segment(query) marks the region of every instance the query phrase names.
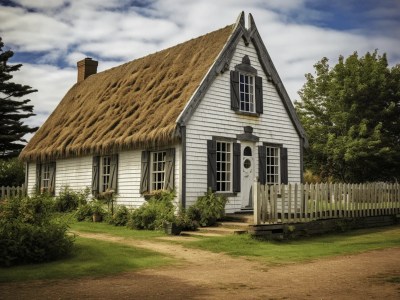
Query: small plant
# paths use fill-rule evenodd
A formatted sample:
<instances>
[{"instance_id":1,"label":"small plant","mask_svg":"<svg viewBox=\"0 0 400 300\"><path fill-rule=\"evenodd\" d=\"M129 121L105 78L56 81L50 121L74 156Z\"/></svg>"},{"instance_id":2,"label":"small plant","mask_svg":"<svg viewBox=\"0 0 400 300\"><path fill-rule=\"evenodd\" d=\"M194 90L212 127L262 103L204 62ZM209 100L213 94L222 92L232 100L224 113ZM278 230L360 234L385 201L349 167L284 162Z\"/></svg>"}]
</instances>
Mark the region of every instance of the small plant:
<instances>
[{"instance_id":1,"label":"small plant","mask_svg":"<svg viewBox=\"0 0 400 300\"><path fill-rule=\"evenodd\" d=\"M128 222L130 216L130 212L128 208L124 206L119 206L117 209L115 214L110 218L109 223L116 226L125 226Z\"/></svg>"},{"instance_id":2,"label":"small plant","mask_svg":"<svg viewBox=\"0 0 400 300\"><path fill-rule=\"evenodd\" d=\"M188 216L191 220L196 221L201 226L211 226L215 224L217 220L223 217L225 213L225 206L227 202L227 198L221 195L216 194L209 190L205 195L198 198L195 204L190 207L187 212Z\"/></svg>"},{"instance_id":3,"label":"small plant","mask_svg":"<svg viewBox=\"0 0 400 300\"><path fill-rule=\"evenodd\" d=\"M105 215L106 214L106 210L104 209L104 205L101 201L97 200L92 200L90 203L91 210L93 215L93 221L96 222L100 222Z\"/></svg>"},{"instance_id":4,"label":"small plant","mask_svg":"<svg viewBox=\"0 0 400 300\"><path fill-rule=\"evenodd\" d=\"M158 230L162 229L166 222L172 222L174 219L175 207L173 203L173 199L175 198L175 192L163 191L162 193L149 199L147 203L145 203L140 207L136 209L131 213L130 218L127 224L129 228L139 229Z\"/></svg>"},{"instance_id":5,"label":"small plant","mask_svg":"<svg viewBox=\"0 0 400 300\"><path fill-rule=\"evenodd\" d=\"M76 219L79 221L87 221L92 220L93 213L91 205L89 203L85 203L87 204L80 205L77 210L75 214Z\"/></svg>"},{"instance_id":6,"label":"small plant","mask_svg":"<svg viewBox=\"0 0 400 300\"><path fill-rule=\"evenodd\" d=\"M90 189L88 188L82 191L75 191L71 189L67 186L66 186L62 188L61 189L59 196L55 198L55 207L56 211L63 212L68 212L76 210L80 204L81 205L86 204L88 198L90 193Z\"/></svg>"}]
</instances>

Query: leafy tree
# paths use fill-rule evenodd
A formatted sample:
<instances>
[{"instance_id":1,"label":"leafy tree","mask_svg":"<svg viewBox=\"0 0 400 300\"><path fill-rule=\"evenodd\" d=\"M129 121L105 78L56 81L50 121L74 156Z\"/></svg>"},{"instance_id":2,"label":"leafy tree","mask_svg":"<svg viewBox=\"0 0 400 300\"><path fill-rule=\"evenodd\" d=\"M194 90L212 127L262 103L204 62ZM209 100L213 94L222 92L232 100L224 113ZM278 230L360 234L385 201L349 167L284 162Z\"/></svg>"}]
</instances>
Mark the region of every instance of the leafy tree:
<instances>
[{"instance_id":1,"label":"leafy tree","mask_svg":"<svg viewBox=\"0 0 400 300\"><path fill-rule=\"evenodd\" d=\"M20 98L37 91L29 86L15 83L10 81L13 77L10 73L17 71L21 68L22 64L8 65L8 60L15 54L10 50L3 51L4 44L0 36L0 158L16 157L26 142L23 138L25 134L35 132L37 129L24 124L22 120L34 116L33 112L33 106L27 104L31 101L29 99L21 100Z\"/></svg>"},{"instance_id":2,"label":"leafy tree","mask_svg":"<svg viewBox=\"0 0 400 300\"><path fill-rule=\"evenodd\" d=\"M20 186L24 183L25 179L24 166L22 162L23 161L18 160L18 158L11 158L13 159L8 159L4 160L0 159L0 186Z\"/></svg>"},{"instance_id":3,"label":"leafy tree","mask_svg":"<svg viewBox=\"0 0 400 300\"><path fill-rule=\"evenodd\" d=\"M314 65L316 75L306 74L306 82L299 92L302 101L295 103L296 109L308 135L310 144L305 154L305 166L324 179L331 177L336 181L359 182L382 180L387 181L400 180L400 64L389 69L386 54L380 55L375 51L360 58L356 51L345 60L341 55L337 64L332 69L328 63L328 59L324 58Z\"/></svg>"}]
</instances>

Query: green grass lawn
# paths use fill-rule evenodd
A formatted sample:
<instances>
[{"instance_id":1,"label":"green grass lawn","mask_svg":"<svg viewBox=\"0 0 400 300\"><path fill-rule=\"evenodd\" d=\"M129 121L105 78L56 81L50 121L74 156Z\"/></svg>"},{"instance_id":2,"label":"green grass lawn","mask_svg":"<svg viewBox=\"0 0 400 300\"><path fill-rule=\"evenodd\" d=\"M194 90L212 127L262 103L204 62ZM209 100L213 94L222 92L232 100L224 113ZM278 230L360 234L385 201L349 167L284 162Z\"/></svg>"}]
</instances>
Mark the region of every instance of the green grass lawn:
<instances>
[{"instance_id":1,"label":"green grass lawn","mask_svg":"<svg viewBox=\"0 0 400 300\"><path fill-rule=\"evenodd\" d=\"M358 230L340 234L328 235L293 241L283 242L263 241L254 239L247 235L236 235L221 237L205 238L182 244L188 247L198 248L215 252L223 252L235 256L243 256L262 261L271 264L280 264L307 261L325 257L357 253L378 249L394 247L400 247L400 226L382 228Z\"/></svg>"},{"instance_id":2,"label":"green grass lawn","mask_svg":"<svg viewBox=\"0 0 400 300\"><path fill-rule=\"evenodd\" d=\"M70 223L70 229L74 231L79 231L93 233L106 233L112 235L128 238L141 239L151 239L157 237L166 236L162 231L138 230L133 230L123 226L115 226L102 222L103 223L83 222L75 222L77 221Z\"/></svg>"},{"instance_id":3,"label":"green grass lawn","mask_svg":"<svg viewBox=\"0 0 400 300\"><path fill-rule=\"evenodd\" d=\"M47 263L16 266L9 268L0 268L0 282L23 281L27 280L46 279L76 278L86 276L90 276L94 277L101 276L110 275L126 271L132 271L137 269L154 267L174 263L173 259L154 252L138 248L134 248L119 244L77 237L73 252L69 258Z\"/></svg>"}]
</instances>

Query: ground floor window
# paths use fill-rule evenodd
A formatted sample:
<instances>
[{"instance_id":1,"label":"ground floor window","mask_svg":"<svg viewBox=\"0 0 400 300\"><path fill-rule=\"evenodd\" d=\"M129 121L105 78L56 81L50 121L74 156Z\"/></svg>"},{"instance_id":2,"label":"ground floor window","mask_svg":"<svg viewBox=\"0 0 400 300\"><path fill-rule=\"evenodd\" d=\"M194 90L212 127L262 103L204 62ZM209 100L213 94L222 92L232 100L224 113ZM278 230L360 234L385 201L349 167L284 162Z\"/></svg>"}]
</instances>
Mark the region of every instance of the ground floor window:
<instances>
[{"instance_id":1,"label":"ground floor window","mask_svg":"<svg viewBox=\"0 0 400 300\"><path fill-rule=\"evenodd\" d=\"M103 192L108 190L106 189L112 188L110 187L111 167L111 157L109 156L103 156L101 159L101 172L102 170L101 177L101 191Z\"/></svg>"},{"instance_id":2,"label":"ground floor window","mask_svg":"<svg viewBox=\"0 0 400 300\"><path fill-rule=\"evenodd\" d=\"M266 149L266 183L269 184L278 184L281 182L280 179L280 149L279 147L275 147L267 146Z\"/></svg>"},{"instance_id":3,"label":"ground floor window","mask_svg":"<svg viewBox=\"0 0 400 300\"><path fill-rule=\"evenodd\" d=\"M116 194L117 190L118 168L118 154L111 154L113 155L95 156L93 157L92 174L92 194L96 196L99 194L97 193L105 192L108 190L113 190Z\"/></svg>"},{"instance_id":4,"label":"ground floor window","mask_svg":"<svg viewBox=\"0 0 400 300\"><path fill-rule=\"evenodd\" d=\"M160 151L156 152L152 152L151 155L151 171L150 182L151 190L159 190L164 189L165 181L165 175L166 155L166 151Z\"/></svg>"},{"instance_id":5,"label":"ground floor window","mask_svg":"<svg viewBox=\"0 0 400 300\"><path fill-rule=\"evenodd\" d=\"M55 190L55 169L56 165L55 162L45 162L43 163L38 163L36 169L37 174L36 175L36 187L38 192L43 193L54 194Z\"/></svg>"},{"instance_id":6,"label":"ground floor window","mask_svg":"<svg viewBox=\"0 0 400 300\"><path fill-rule=\"evenodd\" d=\"M217 161L216 165L217 179L217 191L224 192L231 192L232 178L232 143L228 142L223 142L217 141L216 145L217 145L216 157Z\"/></svg>"}]
</instances>

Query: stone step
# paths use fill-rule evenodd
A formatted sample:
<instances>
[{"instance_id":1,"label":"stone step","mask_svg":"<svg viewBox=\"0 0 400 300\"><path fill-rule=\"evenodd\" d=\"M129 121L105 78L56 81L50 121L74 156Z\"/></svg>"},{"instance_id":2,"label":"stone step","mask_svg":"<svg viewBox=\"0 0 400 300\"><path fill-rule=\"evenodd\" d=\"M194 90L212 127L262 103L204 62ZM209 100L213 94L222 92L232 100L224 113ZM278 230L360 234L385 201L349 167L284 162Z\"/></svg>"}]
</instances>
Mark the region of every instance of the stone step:
<instances>
[{"instance_id":1,"label":"stone step","mask_svg":"<svg viewBox=\"0 0 400 300\"><path fill-rule=\"evenodd\" d=\"M254 221L254 218L253 213L232 213L230 214L226 214L226 215L223 221L233 222L237 222L250 224L252 225Z\"/></svg>"}]
</instances>

